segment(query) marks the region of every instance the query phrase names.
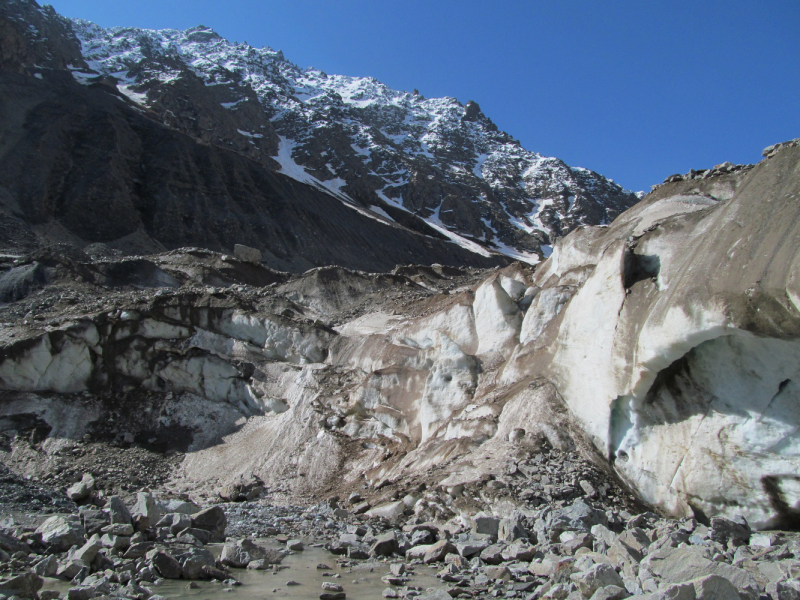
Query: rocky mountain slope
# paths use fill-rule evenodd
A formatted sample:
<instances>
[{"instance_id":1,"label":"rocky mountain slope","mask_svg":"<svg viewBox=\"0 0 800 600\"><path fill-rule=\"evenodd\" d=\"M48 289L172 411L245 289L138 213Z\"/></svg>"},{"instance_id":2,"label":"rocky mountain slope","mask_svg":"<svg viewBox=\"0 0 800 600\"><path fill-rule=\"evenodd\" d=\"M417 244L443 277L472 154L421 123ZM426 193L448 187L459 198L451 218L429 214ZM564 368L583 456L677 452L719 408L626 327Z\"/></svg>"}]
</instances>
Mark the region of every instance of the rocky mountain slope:
<instances>
[{"instance_id":1,"label":"rocky mountain slope","mask_svg":"<svg viewBox=\"0 0 800 600\"><path fill-rule=\"evenodd\" d=\"M98 242L133 255L189 245L231 252L237 242L261 249L264 262L276 269L299 272L318 265L337 264L359 269L386 270L401 262L488 265L508 262L502 255L478 254L461 247L417 219L403 225L369 211L348 200L270 170L238 152L208 144L168 126L121 94L113 83L99 81L87 86L79 84L67 70L56 68L77 59L78 42L56 27L46 40L30 39L31 28L19 35L0 38L6 71L0 72L0 116L4 132L0 144L0 243L5 251L19 255L51 242L66 242L81 247ZM26 7L42 32L55 22L67 29L70 25L52 13L25 3L9 3L0 8ZM16 32L29 21L5 19L4 27ZM29 65L31 61L54 67Z\"/></svg>"},{"instance_id":2,"label":"rocky mountain slope","mask_svg":"<svg viewBox=\"0 0 800 600\"><path fill-rule=\"evenodd\" d=\"M143 113L206 144L235 152L270 170L277 170L376 217L430 236L448 239L484 257L495 251L534 263L547 254L552 243L580 224L607 224L639 198L598 174L525 150L508 133L500 132L474 101L464 106L452 98L426 99L419 94L395 91L373 79L328 75L316 69L301 69L275 51L226 41L205 26L183 31L152 31L129 28L104 29L85 21L67 21L50 10L39 9L33 0L13 0L3 6L3 25L10 34L3 47L5 70L24 71L34 66L69 70L76 81L126 97ZM143 178L134 172L129 181L115 183L132 195L150 192L135 181ZM218 240L212 238L206 247L219 248ZM176 241L156 238L172 248ZM207 181L191 184L206 189Z\"/></svg>"}]
</instances>

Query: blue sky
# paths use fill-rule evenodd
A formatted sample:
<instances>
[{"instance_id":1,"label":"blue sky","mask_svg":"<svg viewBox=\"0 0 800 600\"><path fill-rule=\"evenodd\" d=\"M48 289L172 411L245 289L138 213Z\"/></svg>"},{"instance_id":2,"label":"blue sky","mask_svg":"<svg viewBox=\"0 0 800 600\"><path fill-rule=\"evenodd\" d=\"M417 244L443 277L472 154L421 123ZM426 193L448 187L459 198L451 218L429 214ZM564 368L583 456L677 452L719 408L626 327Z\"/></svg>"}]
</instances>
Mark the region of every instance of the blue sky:
<instances>
[{"instance_id":1,"label":"blue sky","mask_svg":"<svg viewBox=\"0 0 800 600\"><path fill-rule=\"evenodd\" d=\"M758 162L763 146L800 136L800 3L796 0L745 1L619 0L478 1L474 0L227 0L131 0L123 3L104 0L50 0L64 16L85 18L106 27L119 25L152 28L186 28L203 23L230 40L283 50L286 58L303 67L312 65L329 73L374 77L394 88L410 91L417 87L426 97L453 96L465 103L474 99L497 125L520 140L525 148L600 172L631 190L644 190L673 173L709 167L727 160L737 163Z\"/></svg>"}]
</instances>

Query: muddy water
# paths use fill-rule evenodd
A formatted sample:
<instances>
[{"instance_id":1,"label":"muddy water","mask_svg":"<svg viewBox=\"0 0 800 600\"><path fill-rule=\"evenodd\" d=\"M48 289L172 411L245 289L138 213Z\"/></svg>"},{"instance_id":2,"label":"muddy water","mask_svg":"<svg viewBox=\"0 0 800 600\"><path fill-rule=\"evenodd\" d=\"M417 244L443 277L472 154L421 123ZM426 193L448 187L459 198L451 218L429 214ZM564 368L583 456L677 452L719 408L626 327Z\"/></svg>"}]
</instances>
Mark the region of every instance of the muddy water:
<instances>
[{"instance_id":1,"label":"muddy water","mask_svg":"<svg viewBox=\"0 0 800 600\"><path fill-rule=\"evenodd\" d=\"M340 567L335 563L336 556L321 548L308 547L303 551L286 557L281 564L281 569L275 574L271 571L257 571L242 569L231 569L231 575L243 584L235 587L212 582L197 581L198 589L187 589L188 582L184 580L167 580L152 588L154 593L169 598L190 598L194 600L224 599L229 600L262 600L266 598L313 599L323 592L322 585L325 581L342 585L348 600L378 600L382 598L382 593L389 585L381 581L381 577L389 573L389 562L367 562L349 567ZM436 569L418 565L407 584L424 591L430 588L441 588L444 584L435 577ZM321 570L316 567L320 564L328 565L330 569ZM286 585L290 580L300 585Z\"/></svg>"}]
</instances>

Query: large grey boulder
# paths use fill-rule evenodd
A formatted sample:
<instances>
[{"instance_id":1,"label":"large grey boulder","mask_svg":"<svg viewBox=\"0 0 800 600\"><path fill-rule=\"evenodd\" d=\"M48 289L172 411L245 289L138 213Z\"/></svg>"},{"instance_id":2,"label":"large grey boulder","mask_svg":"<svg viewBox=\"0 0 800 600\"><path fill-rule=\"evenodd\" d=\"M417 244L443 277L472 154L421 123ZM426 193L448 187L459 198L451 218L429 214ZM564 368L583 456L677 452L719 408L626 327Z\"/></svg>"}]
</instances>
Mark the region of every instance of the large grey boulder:
<instances>
[{"instance_id":1,"label":"large grey boulder","mask_svg":"<svg viewBox=\"0 0 800 600\"><path fill-rule=\"evenodd\" d=\"M488 513L481 512L472 517L471 522L471 529L473 534L483 534L491 536L493 540L497 539L500 523L500 519Z\"/></svg>"},{"instance_id":2,"label":"large grey boulder","mask_svg":"<svg viewBox=\"0 0 800 600\"><path fill-rule=\"evenodd\" d=\"M67 550L74 545L81 544L85 541L85 531L77 516L70 516L66 517L57 515L49 518L40 525L35 532L41 534L43 543L52 546L59 551L63 551Z\"/></svg>"},{"instance_id":3,"label":"large grey boulder","mask_svg":"<svg viewBox=\"0 0 800 600\"><path fill-rule=\"evenodd\" d=\"M624 583L622 578L619 574L612 566L605 564L596 564L587 571L571 574L570 579L575 582L583 596L587 598L593 595L598 589L608 586L612 586L624 587Z\"/></svg>"},{"instance_id":4,"label":"large grey boulder","mask_svg":"<svg viewBox=\"0 0 800 600\"><path fill-rule=\"evenodd\" d=\"M30 549L27 543L13 536L6 533L0 532L0 549L9 553L14 553L20 551L27 553L31 550Z\"/></svg>"},{"instance_id":5,"label":"large grey boulder","mask_svg":"<svg viewBox=\"0 0 800 600\"><path fill-rule=\"evenodd\" d=\"M205 576L204 571L204 567L215 567L215 560L210 551L202 548L194 548L179 558L182 571L182 577L190 580L203 579Z\"/></svg>"},{"instance_id":6,"label":"large grey boulder","mask_svg":"<svg viewBox=\"0 0 800 600\"><path fill-rule=\"evenodd\" d=\"M215 506L202 510L193 515L191 521L192 527L208 531L211 535L214 541L222 541L224 538L227 521L225 514L222 508L218 506Z\"/></svg>"},{"instance_id":7,"label":"large grey boulder","mask_svg":"<svg viewBox=\"0 0 800 600\"><path fill-rule=\"evenodd\" d=\"M287 555L287 552L277 549L269 548L265 548L253 542L252 540L246 538L236 543L248 553L252 559L265 561L270 564L280 564Z\"/></svg>"},{"instance_id":8,"label":"large grey boulder","mask_svg":"<svg viewBox=\"0 0 800 600\"><path fill-rule=\"evenodd\" d=\"M220 563L228 567L239 568L246 568L249 563L255 559L248 551L243 548L241 544L233 541L228 541L223 547L220 556Z\"/></svg>"},{"instance_id":9,"label":"large grey boulder","mask_svg":"<svg viewBox=\"0 0 800 600\"><path fill-rule=\"evenodd\" d=\"M666 586L653 593L637 596L637 599L646 600L740 600L741 596L734 585L726 579L717 575L707 575L693 580Z\"/></svg>"},{"instance_id":10,"label":"large grey boulder","mask_svg":"<svg viewBox=\"0 0 800 600\"><path fill-rule=\"evenodd\" d=\"M132 517L128 508L119 496L110 496L107 505L111 523L114 524L130 525L132 522Z\"/></svg>"},{"instance_id":11,"label":"large grey boulder","mask_svg":"<svg viewBox=\"0 0 800 600\"><path fill-rule=\"evenodd\" d=\"M192 527L192 519L190 516L183 513L173 513L169 514L163 515L156 525L157 529L162 527L169 528L172 534L176 534L179 532Z\"/></svg>"},{"instance_id":12,"label":"large grey boulder","mask_svg":"<svg viewBox=\"0 0 800 600\"><path fill-rule=\"evenodd\" d=\"M33 569L36 574L42 577L55 577L58 569L58 561L55 555L49 555L38 562Z\"/></svg>"},{"instance_id":13,"label":"large grey boulder","mask_svg":"<svg viewBox=\"0 0 800 600\"><path fill-rule=\"evenodd\" d=\"M378 537L370 549L370 553L376 556L389 556L399 551L399 545L396 534L393 530Z\"/></svg>"},{"instance_id":14,"label":"large grey boulder","mask_svg":"<svg viewBox=\"0 0 800 600\"><path fill-rule=\"evenodd\" d=\"M157 503L160 510L163 514L174 513L180 513L189 515L193 515L201 510L201 508L192 502L183 500L171 499L172 500L158 501Z\"/></svg>"},{"instance_id":15,"label":"large grey boulder","mask_svg":"<svg viewBox=\"0 0 800 600\"><path fill-rule=\"evenodd\" d=\"M569 531L583 533L589 533L594 525L606 525L608 521L605 512L595 509L583 499L578 499L569 506L559 509L546 511L545 515L536 522L534 529L539 541L548 540L554 543L558 542L562 533Z\"/></svg>"},{"instance_id":16,"label":"large grey boulder","mask_svg":"<svg viewBox=\"0 0 800 600\"><path fill-rule=\"evenodd\" d=\"M40 576L33 572L21 574L4 580L0 580L0 594L7 596L15 595L21 598L35 598L38 591L43 587L44 581Z\"/></svg>"},{"instance_id":17,"label":"large grey boulder","mask_svg":"<svg viewBox=\"0 0 800 600\"><path fill-rule=\"evenodd\" d=\"M405 504L401 501L395 501L377 506L366 511L365 515L369 517L380 517L390 521L395 521L404 514L405 508Z\"/></svg>"},{"instance_id":18,"label":"large grey boulder","mask_svg":"<svg viewBox=\"0 0 800 600\"><path fill-rule=\"evenodd\" d=\"M645 568L666 583L681 583L711 575L716 575L724 578L734 585L742 600L758 600L766 588L748 571L725 563L711 560L712 551L707 547L685 546L676 548L666 548L653 552L642 560L640 567Z\"/></svg>"},{"instance_id":19,"label":"large grey boulder","mask_svg":"<svg viewBox=\"0 0 800 600\"><path fill-rule=\"evenodd\" d=\"M511 516L501 519L498 525L497 533L498 541L510 543L518 539L528 539L528 533L523 524L523 518L521 514L515 512Z\"/></svg>"},{"instance_id":20,"label":"large grey boulder","mask_svg":"<svg viewBox=\"0 0 800 600\"><path fill-rule=\"evenodd\" d=\"M133 520L136 524L137 529L141 531L154 526L160 518L160 512L157 504L151 493L138 492L136 501L130 512Z\"/></svg>"},{"instance_id":21,"label":"large grey boulder","mask_svg":"<svg viewBox=\"0 0 800 600\"><path fill-rule=\"evenodd\" d=\"M71 559L80 561L88 565L92 562L100 550L103 546L98 536L94 536L89 540L80 548L71 553L70 557Z\"/></svg>"},{"instance_id":22,"label":"large grey boulder","mask_svg":"<svg viewBox=\"0 0 800 600\"><path fill-rule=\"evenodd\" d=\"M167 579L179 579L182 574L182 568L180 564L176 559L166 552L162 551L157 551L151 559L153 565L161 575L163 577Z\"/></svg>"},{"instance_id":23,"label":"large grey boulder","mask_svg":"<svg viewBox=\"0 0 800 600\"><path fill-rule=\"evenodd\" d=\"M459 555L463 557L468 558L481 553L481 552L492 544L492 540L490 536L486 535L481 537L474 536L464 541L457 541L454 545Z\"/></svg>"}]
</instances>

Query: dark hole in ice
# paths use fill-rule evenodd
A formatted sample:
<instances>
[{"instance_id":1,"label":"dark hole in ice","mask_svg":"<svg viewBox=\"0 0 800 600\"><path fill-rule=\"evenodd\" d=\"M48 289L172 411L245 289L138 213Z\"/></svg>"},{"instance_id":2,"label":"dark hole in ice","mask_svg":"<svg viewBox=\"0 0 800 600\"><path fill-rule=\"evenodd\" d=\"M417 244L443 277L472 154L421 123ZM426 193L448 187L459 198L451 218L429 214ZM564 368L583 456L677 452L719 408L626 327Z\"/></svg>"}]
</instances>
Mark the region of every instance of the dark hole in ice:
<instances>
[{"instance_id":1,"label":"dark hole in ice","mask_svg":"<svg viewBox=\"0 0 800 600\"><path fill-rule=\"evenodd\" d=\"M631 251L626 253L624 261L623 276L623 285L625 289L630 289L638 282L653 278L658 276L660 272L660 258L656 255L640 255Z\"/></svg>"}]
</instances>

